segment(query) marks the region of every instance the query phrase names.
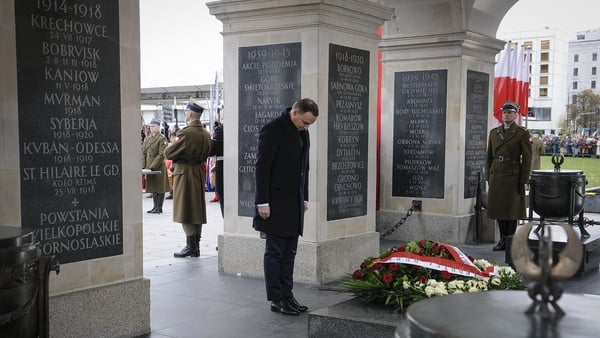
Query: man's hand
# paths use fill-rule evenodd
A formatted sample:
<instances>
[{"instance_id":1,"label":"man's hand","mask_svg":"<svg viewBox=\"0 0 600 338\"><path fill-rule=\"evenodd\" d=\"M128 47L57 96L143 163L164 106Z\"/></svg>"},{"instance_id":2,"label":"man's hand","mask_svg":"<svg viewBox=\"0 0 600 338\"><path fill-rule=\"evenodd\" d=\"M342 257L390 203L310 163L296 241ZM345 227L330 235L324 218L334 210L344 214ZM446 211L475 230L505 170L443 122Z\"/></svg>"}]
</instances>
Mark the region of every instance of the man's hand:
<instances>
[{"instance_id":1,"label":"man's hand","mask_svg":"<svg viewBox=\"0 0 600 338\"><path fill-rule=\"evenodd\" d=\"M270 217L270 206L268 205L264 206L259 206L257 207L259 216L265 220Z\"/></svg>"}]
</instances>

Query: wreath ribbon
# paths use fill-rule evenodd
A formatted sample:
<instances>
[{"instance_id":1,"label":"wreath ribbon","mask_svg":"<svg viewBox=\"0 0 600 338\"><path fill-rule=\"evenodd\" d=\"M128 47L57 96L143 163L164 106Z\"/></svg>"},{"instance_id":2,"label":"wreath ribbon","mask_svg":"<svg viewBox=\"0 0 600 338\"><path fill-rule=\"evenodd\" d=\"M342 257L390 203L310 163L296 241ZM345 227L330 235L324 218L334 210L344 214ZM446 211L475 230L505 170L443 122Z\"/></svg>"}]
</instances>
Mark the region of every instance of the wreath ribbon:
<instances>
[{"instance_id":1,"label":"wreath ribbon","mask_svg":"<svg viewBox=\"0 0 600 338\"><path fill-rule=\"evenodd\" d=\"M384 258L374 260L373 263L398 263L410 265L414 265L432 269L438 271L447 271L452 274L464 276L473 278L484 279L497 274L497 267L493 266L489 266L483 271L478 268L461 250L454 246L442 243L439 243L446 248L451 256L454 260L439 257L425 256L407 252L395 252Z\"/></svg>"}]
</instances>

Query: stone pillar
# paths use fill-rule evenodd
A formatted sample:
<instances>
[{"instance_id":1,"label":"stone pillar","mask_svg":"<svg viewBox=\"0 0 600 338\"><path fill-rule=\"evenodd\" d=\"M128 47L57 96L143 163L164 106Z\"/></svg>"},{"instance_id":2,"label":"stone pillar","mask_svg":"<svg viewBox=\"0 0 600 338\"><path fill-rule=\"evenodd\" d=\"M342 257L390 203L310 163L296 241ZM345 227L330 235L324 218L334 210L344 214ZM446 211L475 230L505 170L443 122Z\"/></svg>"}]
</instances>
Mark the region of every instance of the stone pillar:
<instances>
[{"instance_id":1,"label":"stone pillar","mask_svg":"<svg viewBox=\"0 0 600 338\"><path fill-rule=\"evenodd\" d=\"M50 336L61 337L137 336L150 332L150 281L143 278L140 158L140 132L139 1L118 1L98 0L82 2L66 1L65 6L59 1L30 1L0 0L0 144L0 225L31 228L42 249L42 255L55 255L60 264L60 275L50 274L49 324Z\"/></svg>"},{"instance_id":2,"label":"stone pillar","mask_svg":"<svg viewBox=\"0 0 600 338\"><path fill-rule=\"evenodd\" d=\"M367 256L379 254L379 235L375 230L376 142L376 108L378 27L392 15L391 9L364 0L254 1L224 1L208 2L209 12L223 22L225 117L225 209L224 234L219 237L219 270L226 273L234 273L263 278L264 241L252 227L254 192L253 172L258 132L263 124L275 117L295 100L305 96L315 99L320 107L319 119L311 129L309 191L309 210L305 217L304 235L300 241L296 260L295 281L320 283L338 279L353 269Z\"/></svg>"},{"instance_id":3,"label":"stone pillar","mask_svg":"<svg viewBox=\"0 0 600 338\"><path fill-rule=\"evenodd\" d=\"M506 12L516 1L512 0L494 2L474 1L469 3L452 1L385 0L378 3L395 8L396 16L384 25L381 45L383 69L382 73L381 160L380 210L378 214L378 229L383 232L398 222L415 201L422 201L422 210L414 213L388 238L406 240L432 239L455 243L471 242L473 237L475 194L477 183L477 172L481 173L481 184L485 190L485 163L487 135L492 123L493 89L495 56L506 42L494 38L499 23ZM484 227L494 226L483 215ZM488 235L487 228L481 231Z\"/></svg>"}]
</instances>

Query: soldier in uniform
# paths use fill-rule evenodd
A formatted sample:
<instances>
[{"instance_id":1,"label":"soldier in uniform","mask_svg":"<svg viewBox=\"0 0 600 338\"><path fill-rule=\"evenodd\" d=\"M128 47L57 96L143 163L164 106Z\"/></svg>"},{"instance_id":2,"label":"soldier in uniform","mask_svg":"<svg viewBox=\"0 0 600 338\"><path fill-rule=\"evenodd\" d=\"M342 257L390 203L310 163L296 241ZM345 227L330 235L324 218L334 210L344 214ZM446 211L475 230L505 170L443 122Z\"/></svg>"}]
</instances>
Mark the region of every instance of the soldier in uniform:
<instances>
[{"instance_id":1,"label":"soldier in uniform","mask_svg":"<svg viewBox=\"0 0 600 338\"><path fill-rule=\"evenodd\" d=\"M165 193L170 190L169 186L167 169L165 163L165 150L167 146L167 141L163 134L160 133L160 121L153 119L149 125L149 134L144 140L142 152L142 168L161 172L160 174L152 175L146 175L146 193L152 193L153 201L153 208L146 212L157 214L162 213L162 209Z\"/></svg>"},{"instance_id":2,"label":"soldier in uniform","mask_svg":"<svg viewBox=\"0 0 600 338\"><path fill-rule=\"evenodd\" d=\"M202 226L207 221L205 201L205 174L202 168L206 161L210 152L211 144L211 136L200 121L204 108L195 100L191 98L185 110L185 117L187 126L178 131L174 142L166 148L165 154L168 159L173 160L175 167L173 174L173 221L181 223L186 236L186 245L181 252L174 253L174 257L199 257L199 243L201 236Z\"/></svg>"},{"instance_id":3,"label":"soldier in uniform","mask_svg":"<svg viewBox=\"0 0 600 338\"><path fill-rule=\"evenodd\" d=\"M498 243L494 246L493 251L505 250L505 238L515 233L518 220L526 218L525 196L525 186L529 178L532 159L532 149L530 141L530 135L528 131L515 123L519 107L515 102L507 101L502 107L503 124L491 130L488 139L486 167L486 178L489 184L488 201L488 217L497 220L501 237Z\"/></svg>"}]
</instances>

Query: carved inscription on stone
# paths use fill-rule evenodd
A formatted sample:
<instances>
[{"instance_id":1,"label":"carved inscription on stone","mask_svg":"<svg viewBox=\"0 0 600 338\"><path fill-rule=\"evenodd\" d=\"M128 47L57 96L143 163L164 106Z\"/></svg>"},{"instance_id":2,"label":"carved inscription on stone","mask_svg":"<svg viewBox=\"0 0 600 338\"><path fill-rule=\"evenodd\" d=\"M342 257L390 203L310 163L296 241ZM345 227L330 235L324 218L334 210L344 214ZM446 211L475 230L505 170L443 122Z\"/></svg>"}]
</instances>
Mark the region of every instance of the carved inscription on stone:
<instances>
[{"instance_id":1,"label":"carved inscription on stone","mask_svg":"<svg viewBox=\"0 0 600 338\"><path fill-rule=\"evenodd\" d=\"M328 115L327 206L327 220L332 220L367 215L367 186L368 180L367 169L369 136L368 138L369 98L369 51L330 44L329 50Z\"/></svg>"},{"instance_id":2,"label":"carved inscription on stone","mask_svg":"<svg viewBox=\"0 0 600 338\"><path fill-rule=\"evenodd\" d=\"M394 130L392 196L410 197L444 198L446 116L447 78L447 70L431 70L425 71L395 72L394 95Z\"/></svg>"},{"instance_id":3,"label":"carved inscription on stone","mask_svg":"<svg viewBox=\"0 0 600 338\"><path fill-rule=\"evenodd\" d=\"M489 74L468 70L467 75L466 109L465 134L465 153L464 194L464 198L471 198L476 197L477 187L478 172L481 173L481 188L485 188L484 168L487 154L486 149L488 114L487 108L488 102Z\"/></svg>"},{"instance_id":4,"label":"carved inscription on stone","mask_svg":"<svg viewBox=\"0 0 600 338\"><path fill-rule=\"evenodd\" d=\"M256 160L258 135L263 125L277 117L296 100L300 99L301 63L301 43L296 43L265 45L239 48L239 78L238 91L239 95L238 166L238 215L252 217L254 210L254 195L255 191L254 174Z\"/></svg>"},{"instance_id":5,"label":"carved inscription on stone","mask_svg":"<svg viewBox=\"0 0 600 338\"><path fill-rule=\"evenodd\" d=\"M20 149L21 217L23 227L33 229L35 241L39 241L42 255L56 255L60 263L66 263L123 254L122 206L120 70L118 2L106 0L76 1L58 0L15 0L18 92L19 138Z\"/></svg>"}]
</instances>

